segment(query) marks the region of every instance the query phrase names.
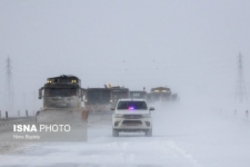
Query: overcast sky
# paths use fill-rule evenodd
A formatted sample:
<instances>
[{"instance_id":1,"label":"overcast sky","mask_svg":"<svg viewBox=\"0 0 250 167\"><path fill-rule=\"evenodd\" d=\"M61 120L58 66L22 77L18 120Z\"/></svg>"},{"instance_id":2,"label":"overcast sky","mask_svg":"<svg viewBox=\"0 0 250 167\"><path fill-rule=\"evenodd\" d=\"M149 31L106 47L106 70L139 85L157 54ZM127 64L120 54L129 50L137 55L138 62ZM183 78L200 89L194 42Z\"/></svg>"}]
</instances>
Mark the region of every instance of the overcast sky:
<instances>
[{"instance_id":1,"label":"overcast sky","mask_svg":"<svg viewBox=\"0 0 250 167\"><path fill-rule=\"evenodd\" d=\"M107 0L103 1L88 0L35 0L0 0L0 38L1 88L0 92L2 101L4 101L4 92L6 92L6 60L9 55L12 61L12 75L15 103L16 107L41 108L40 102L34 100L38 95L38 89L44 85L46 78L66 74L77 75L82 81L82 87L102 87L106 82L115 85L124 85L133 90L140 90L145 86L148 91L153 87L160 86L168 86L182 98L198 96L209 99L226 97L234 99L237 77L237 56L241 52L244 58L244 75L247 86L249 86L250 42L250 0L209 0L205 1L195 0L136 0L113 1Z\"/></svg>"}]
</instances>

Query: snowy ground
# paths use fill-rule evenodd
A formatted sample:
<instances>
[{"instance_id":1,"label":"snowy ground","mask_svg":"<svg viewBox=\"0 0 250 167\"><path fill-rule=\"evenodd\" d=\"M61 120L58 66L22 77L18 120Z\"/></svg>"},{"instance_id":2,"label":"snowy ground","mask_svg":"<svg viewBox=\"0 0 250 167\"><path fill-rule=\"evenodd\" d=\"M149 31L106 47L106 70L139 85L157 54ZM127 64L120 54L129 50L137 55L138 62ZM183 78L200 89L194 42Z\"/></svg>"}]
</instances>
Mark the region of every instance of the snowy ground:
<instances>
[{"instance_id":1,"label":"snowy ground","mask_svg":"<svg viewBox=\"0 0 250 167\"><path fill-rule=\"evenodd\" d=\"M155 106L157 110L152 112L153 118L153 137L144 137L143 133L139 133L130 134L124 133L118 138L111 137L111 126L109 122L97 122L88 128L88 142L40 143L20 146L11 151L6 151L5 154L0 156L0 166L9 167L15 166L16 167L37 166L42 167L46 166L55 167L114 167L118 166L123 167L167 167L165 166L177 167L246 167L250 166L250 121L243 114L234 116L233 111L225 111L221 112L217 109L206 107L197 107L182 104L182 105L168 107L160 105Z\"/></svg>"}]
</instances>

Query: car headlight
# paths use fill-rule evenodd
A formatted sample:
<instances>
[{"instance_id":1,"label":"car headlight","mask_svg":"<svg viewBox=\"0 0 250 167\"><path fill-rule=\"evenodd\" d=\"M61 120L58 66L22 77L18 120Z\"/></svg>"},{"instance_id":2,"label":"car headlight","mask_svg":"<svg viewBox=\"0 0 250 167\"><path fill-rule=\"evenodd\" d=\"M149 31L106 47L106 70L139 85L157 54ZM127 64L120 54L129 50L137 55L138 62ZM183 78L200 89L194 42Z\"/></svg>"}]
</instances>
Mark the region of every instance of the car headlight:
<instances>
[{"instance_id":1,"label":"car headlight","mask_svg":"<svg viewBox=\"0 0 250 167\"><path fill-rule=\"evenodd\" d=\"M117 118L123 118L123 115L121 114L114 114L114 117Z\"/></svg>"},{"instance_id":2,"label":"car headlight","mask_svg":"<svg viewBox=\"0 0 250 167\"><path fill-rule=\"evenodd\" d=\"M143 114L142 117L145 118L150 118L151 116L151 114Z\"/></svg>"}]
</instances>

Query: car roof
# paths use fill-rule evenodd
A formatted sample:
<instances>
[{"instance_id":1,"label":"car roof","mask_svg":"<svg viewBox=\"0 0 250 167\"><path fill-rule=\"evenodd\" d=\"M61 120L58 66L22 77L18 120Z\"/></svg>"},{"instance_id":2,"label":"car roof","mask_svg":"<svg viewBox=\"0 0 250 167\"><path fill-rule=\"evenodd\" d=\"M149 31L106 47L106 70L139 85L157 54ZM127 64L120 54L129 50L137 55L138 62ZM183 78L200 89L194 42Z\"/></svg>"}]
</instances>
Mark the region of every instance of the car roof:
<instances>
[{"instance_id":1,"label":"car roof","mask_svg":"<svg viewBox=\"0 0 250 167\"><path fill-rule=\"evenodd\" d=\"M124 99L119 99L119 101L145 101L145 99L133 98L128 98Z\"/></svg>"}]
</instances>

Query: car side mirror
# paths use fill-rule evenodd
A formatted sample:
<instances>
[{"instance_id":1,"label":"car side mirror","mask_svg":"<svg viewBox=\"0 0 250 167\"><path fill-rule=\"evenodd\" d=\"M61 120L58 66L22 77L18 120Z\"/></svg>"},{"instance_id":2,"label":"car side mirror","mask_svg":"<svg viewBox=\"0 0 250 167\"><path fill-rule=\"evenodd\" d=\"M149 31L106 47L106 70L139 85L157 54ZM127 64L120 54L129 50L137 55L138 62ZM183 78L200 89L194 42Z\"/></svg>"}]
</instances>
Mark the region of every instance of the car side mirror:
<instances>
[{"instance_id":1,"label":"car side mirror","mask_svg":"<svg viewBox=\"0 0 250 167\"><path fill-rule=\"evenodd\" d=\"M154 107L150 107L149 110L150 111L152 111L156 109Z\"/></svg>"},{"instance_id":2,"label":"car side mirror","mask_svg":"<svg viewBox=\"0 0 250 167\"><path fill-rule=\"evenodd\" d=\"M116 109L112 108L109 110L113 111Z\"/></svg>"}]
</instances>

